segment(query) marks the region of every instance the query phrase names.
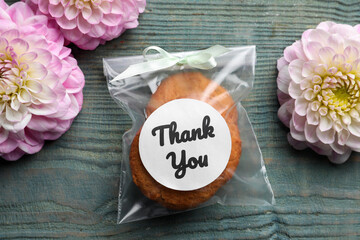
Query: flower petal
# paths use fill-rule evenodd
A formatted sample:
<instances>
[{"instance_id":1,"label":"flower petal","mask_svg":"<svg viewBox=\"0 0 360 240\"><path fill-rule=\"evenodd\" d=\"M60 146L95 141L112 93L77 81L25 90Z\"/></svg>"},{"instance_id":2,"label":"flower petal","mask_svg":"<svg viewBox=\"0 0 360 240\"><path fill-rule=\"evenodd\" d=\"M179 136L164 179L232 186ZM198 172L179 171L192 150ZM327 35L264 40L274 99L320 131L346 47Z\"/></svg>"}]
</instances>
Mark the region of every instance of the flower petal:
<instances>
[{"instance_id":1,"label":"flower petal","mask_svg":"<svg viewBox=\"0 0 360 240\"><path fill-rule=\"evenodd\" d=\"M338 142L340 145L344 145L348 143L348 139L350 136L350 132L348 130L344 129L338 133Z\"/></svg>"},{"instance_id":2,"label":"flower petal","mask_svg":"<svg viewBox=\"0 0 360 240\"><path fill-rule=\"evenodd\" d=\"M92 13L92 9L90 8L83 8L82 10L82 14L83 18L87 20L91 17Z\"/></svg>"},{"instance_id":3,"label":"flower petal","mask_svg":"<svg viewBox=\"0 0 360 240\"><path fill-rule=\"evenodd\" d=\"M20 112L13 109L8 105L6 105L6 119L11 122L18 122L22 120L23 116Z\"/></svg>"},{"instance_id":4,"label":"flower petal","mask_svg":"<svg viewBox=\"0 0 360 240\"><path fill-rule=\"evenodd\" d=\"M14 124L14 130L16 131L20 131L24 129L27 125L31 119L32 118L32 114L28 113L27 112L21 121Z\"/></svg>"},{"instance_id":5,"label":"flower petal","mask_svg":"<svg viewBox=\"0 0 360 240\"><path fill-rule=\"evenodd\" d=\"M18 98L19 102L24 103L30 103L32 99L31 95L26 89L22 88L19 93Z\"/></svg>"},{"instance_id":6,"label":"flower petal","mask_svg":"<svg viewBox=\"0 0 360 240\"><path fill-rule=\"evenodd\" d=\"M28 154L33 154L39 152L42 148L44 144L44 142L40 143L36 145L32 145L25 143L27 142L20 141L18 147L23 151Z\"/></svg>"},{"instance_id":7,"label":"flower petal","mask_svg":"<svg viewBox=\"0 0 360 240\"><path fill-rule=\"evenodd\" d=\"M112 7L110 2L106 1L102 1L102 2L99 6L99 7L104 14L108 14L111 13Z\"/></svg>"},{"instance_id":8,"label":"flower petal","mask_svg":"<svg viewBox=\"0 0 360 240\"><path fill-rule=\"evenodd\" d=\"M290 100L291 100L291 97L287 94L284 93L278 89L277 88L277 92L278 100L280 104L281 105Z\"/></svg>"},{"instance_id":9,"label":"flower petal","mask_svg":"<svg viewBox=\"0 0 360 240\"><path fill-rule=\"evenodd\" d=\"M347 62L353 62L359 58L359 50L356 48L351 46L347 46L349 47L346 47L344 51L344 55L346 59Z\"/></svg>"},{"instance_id":10,"label":"flower petal","mask_svg":"<svg viewBox=\"0 0 360 240\"><path fill-rule=\"evenodd\" d=\"M48 14L49 12L49 1L43 0L39 1L38 0L38 5L40 12L44 14Z\"/></svg>"},{"instance_id":11,"label":"flower petal","mask_svg":"<svg viewBox=\"0 0 360 240\"><path fill-rule=\"evenodd\" d=\"M34 115L32 120L29 122L28 127L29 128L36 131L43 132L50 131L54 129L57 125L57 120L55 119L42 116L36 116Z\"/></svg>"},{"instance_id":12,"label":"flower petal","mask_svg":"<svg viewBox=\"0 0 360 240\"><path fill-rule=\"evenodd\" d=\"M90 24L98 24L102 21L103 15L103 14L100 9L92 9L92 13L88 19L87 19Z\"/></svg>"},{"instance_id":13,"label":"flower petal","mask_svg":"<svg viewBox=\"0 0 360 240\"><path fill-rule=\"evenodd\" d=\"M356 137L360 137L360 123L353 121L352 122L348 127L348 131L349 130L351 134L355 135Z\"/></svg>"},{"instance_id":14,"label":"flower petal","mask_svg":"<svg viewBox=\"0 0 360 240\"><path fill-rule=\"evenodd\" d=\"M327 156L333 151L329 144L325 144L320 141L317 142L312 144L307 145L310 147L310 148L318 154L322 155L326 155Z\"/></svg>"},{"instance_id":15,"label":"flower petal","mask_svg":"<svg viewBox=\"0 0 360 240\"><path fill-rule=\"evenodd\" d=\"M326 65L322 64L317 65L314 69L314 73L315 73L321 76L325 75L327 73L327 69L328 69Z\"/></svg>"},{"instance_id":16,"label":"flower petal","mask_svg":"<svg viewBox=\"0 0 360 240\"><path fill-rule=\"evenodd\" d=\"M331 148L338 154L343 154L350 149L348 148L350 147L346 147L348 146L338 144L337 140L336 142L335 140L331 145L330 143Z\"/></svg>"},{"instance_id":17,"label":"flower petal","mask_svg":"<svg viewBox=\"0 0 360 240\"><path fill-rule=\"evenodd\" d=\"M326 131L321 131L319 127L316 129L316 133L320 141L325 144L330 144L334 142L335 140L335 130L333 129L332 128Z\"/></svg>"},{"instance_id":18,"label":"flower petal","mask_svg":"<svg viewBox=\"0 0 360 240\"><path fill-rule=\"evenodd\" d=\"M105 14L102 19L101 22L107 26L116 26L120 24L122 19L123 18L119 15L111 14Z\"/></svg>"},{"instance_id":19,"label":"flower petal","mask_svg":"<svg viewBox=\"0 0 360 240\"><path fill-rule=\"evenodd\" d=\"M79 12L79 10L73 5L66 7L65 10L65 16L68 20L72 20L76 18L78 16Z\"/></svg>"},{"instance_id":20,"label":"flower petal","mask_svg":"<svg viewBox=\"0 0 360 240\"><path fill-rule=\"evenodd\" d=\"M292 116L292 119L295 129L300 132L303 132L305 127L306 118L307 117L303 116L298 115L295 111Z\"/></svg>"},{"instance_id":21,"label":"flower petal","mask_svg":"<svg viewBox=\"0 0 360 240\"><path fill-rule=\"evenodd\" d=\"M305 45L304 50L305 53L308 58L308 59L313 60L319 61L320 60L319 53L320 49L324 46L319 42L310 42Z\"/></svg>"},{"instance_id":22,"label":"flower petal","mask_svg":"<svg viewBox=\"0 0 360 240\"><path fill-rule=\"evenodd\" d=\"M310 143L314 143L319 141L319 139L316 134L316 130L317 126L309 124L307 122L305 123L304 134L307 142L308 141Z\"/></svg>"},{"instance_id":23,"label":"flower petal","mask_svg":"<svg viewBox=\"0 0 360 240\"><path fill-rule=\"evenodd\" d=\"M304 133L305 132L298 131L295 129L293 121L291 119L290 124L290 133L293 138L298 141L306 141L306 139Z\"/></svg>"},{"instance_id":24,"label":"flower petal","mask_svg":"<svg viewBox=\"0 0 360 240\"><path fill-rule=\"evenodd\" d=\"M89 31L88 36L92 37L93 38L102 38L106 32L108 28L104 24L100 23L101 24L92 25L90 32Z\"/></svg>"},{"instance_id":25,"label":"flower petal","mask_svg":"<svg viewBox=\"0 0 360 240\"><path fill-rule=\"evenodd\" d=\"M297 150L303 150L307 148L307 146L304 142L296 140L289 134L287 136L288 141L292 147L296 149Z\"/></svg>"},{"instance_id":26,"label":"flower petal","mask_svg":"<svg viewBox=\"0 0 360 240\"><path fill-rule=\"evenodd\" d=\"M56 18L56 21L58 25L62 28L62 32L64 30L71 30L76 28L77 27L77 23L76 19L68 20L70 19L68 19L64 16Z\"/></svg>"},{"instance_id":27,"label":"flower petal","mask_svg":"<svg viewBox=\"0 0 360 240\"><path fill-rule=\"evenodd\" d=\"M18 146L18 142L11 138L8 138L7 140L0 144L0 153L2 154L6 153L9 153L15 150Z\"/></svg>"},{"instance_id":28,"label":"flower petal","mask_svg":"<svg viewBox=\"0 0 360 240\"><path fill-rule=\"evenodd\" d=\"M83 36L84 38L84 34L79 31L78 29L74 29L70 30L63 29L62 31L64 35L64 37L68 40L72 42L76 42L82 38Z\"/></svg>"},{"instance_id":29,"label":"flower petal","mask_svg":"<svg viewBox=\"0 0 360 240\"><path fill-rule=\"evenodd\" d=\"M343 38L348 38L353 36L357 34L358 34L354 28L354 27L351 26L346 24L335 24L330 27L329 32L340 36Z\"/></svg>"},{"instance_id":30,"label":"flower petal","mask_svg":"<svg viewBox=\"0 0 360 240\"><path fill-rule=\"evenodd\" d=\"M347 140L346 145L347 146L351 148L353 150L357 152L360 152L360 137L354 136L355 135L350 135Z\"/></svg>"},{"instance_id":31,"label":"flower petal","mask_svg":"<svg viewBox=\"0 0 360 240\"><path fill-rule=\"evenodd\" d=\"M327 131L332 128L333 124L333 121L328 117L327 116L323 117L321 115L320 119L319 130L323 132L326 131Z\"/></svg>"},{"instance_id":32,"label":"flower petal","mask_svg":"<svg viewBox=\"0 0 360 240\"><path fill-rule=\"evenodd\" d=\"M42 103L51 103L55 101L56 101L57 97L56 93L50 88L47 86L43 84L42 87L41 91L37 93L34 93L31 95Z\"/></svg>"},{"instance_id":33,"label":"flower petal","mask_svg":"<svg viewBox=\"0 0 360 240\"><path fill-rule=\"evenodd\" d=\"M49 7L49 12L51 16L55 18L59 18L63 16L64 14L64 6L63 8L62 4L50 4Z\"/></svg>"},{"instance_id":34,"label":"flower petal","mask_svg":"<svg viewBox=\"0 0 360 240\"><path fill-rule=\"evenodd\" d=\"M323 22L322 22L319 24L318 25L316 28L317 29L321 29L327 32L329 32L330 28L334 25L337 24L331 21L325 21Z\"/></svg>"},{"instance_id":35,"label":"flower petal","mask_svg":"<svg viewBox=\"0 0 360 240\"><path fill-rule=\"evenodd\" d=\"M11 30L6 31L1 34L1 36L9 41L11 41L11 40L19 37L20 35L19 31L15 29L11 29Z\"/></svg>"},{"instance_id":36,"label":"flower petal","mask_svg":"<svg viewBox=\"0 0 360 240\"><path fill-rule=\"evenodd\" d=\"M281 105L278 111L278 116L281 121L285 126L290 127L290 119L291 121L294 105L294 100L290 100Z\"/></svg>"},{"instance_id":37,"label":"flower petal","mask_svg":"<svg viewBox=\"0 0 360 240\"><path fill-rule=\"evenodd\" d=\"M305 116L307 112L309 102L305 99L301 97L295 100L295 112L301 116Z\"/></svg>"},{"instance_id":38,"label":"flower petal","mask_svg":"<svg viewBox=\"0 0 360 240\"><path fill-rule=\"evenodd\" d=\"M34 105L34 104L28 107L28 111L33 114L36 115L45 116L56 113L58 109L58 105L57 103L53 103L51 104L46 104Z\"/></svg>"},{"instance_id":39,"label":"flower petal","mask_svg":"<svg viewBox=\"0 0 360 240\"><path fill-rule=\"evenodd\" d=\"M42 84L37 81L33 80L28 80L26 83L27 89L31 91L33 93L38 93L42 91ZM26 99L28 99L27 97Z\"/></svg>"},{"instance_id":40,"label":"flower petal","mask_svg":"<svg viewBox=\"0 0 360 240\"><path fill-rule=\"evenodd\" d=\"M297 99L302 95L302 91L300 85L295 83L296 82L291 81L289 85L289 89L288 90L289 94L292 98Z\"/></svg>"},{"instance_id":41,"label":"flower petal","mask_svg":"<svg viewBox=\"0 0 360 240\"><path fill-rule=\"evenodd\" d=\"M47 70L45 66L37 62L32 62L34 63L29 64L29 69L27 70L27 74L30 78L34 79L41 80L46 76L48 71Z\"/></svg>"},{"instance_id":42,"label":"flower petal","mask_svg":"<svg viewBox=\"0 0 360 240\"><path fill-rule=\"evenodd\" d=\"M311 59L308 59L306 55L302 46L302 45L301 41L297 41L292 45L294 46L297 58L298 58L305 61L309 61Z\"/></svg>"},{"instance_id":43,"label":"flower petal","mask_svg":"<svg viewBox=\"0 0 360 240\"><path fill-rule=\"evenodd\" d=\"M316 61L313 60L309 61L308 61L303 64L302 75L304 77L312 77L314 75L314 71L315 67L319 65L320 64Z\"/></svg>"},{"instance_id":44,"label":"flower petal","mask_svg":"<svg viewBox=\"0 0 360 240\"><path fill-rule=\"evenodd\" d=\"M81 90L84 86L84 81L83 81L80 79L84 79L84 77L83 73L79 70L74 70L71 75L67 78L65 82L63 82L63 86L66 88L68 93L76 93L81 91Z\"/></svg>"},{"instance_id":45,"label":"flower petal","mask_svg":"<svg viewBox=\"0 0 360 240\"><path fill-rule=\"evenodd\" d=\"M45 67L46 67L50 64L52 60L52 56L51 52L47 51L49 50L43 49L34 49L34 51L37 55L38 56L37 58L37 62L41 64Z\"/></svg>"},{"instance_id":46,"label":"flower petal","mask_svg":"<svg viewBox=\"0 0 360 240\"><path fill-rule=\"evenodd\" d=\"M77 19L78 28L83 34L87 34L91 29L91 27L92 27L90 23L85 20L82 16L79 16Z\"/></svg>"},{"instance_id":47,"label":"flower petal","mask_svg":"<svg viewBox=\"0 0 360 240\"><path fill-rule=\"evenodd\" d=\"M49 4L57 5L62 1L60 0L47 0L51 3Z\"/></svg>"},{"instance_id":48,"label":"flower petal","mask_svg":"<svg viewBox=\"0 0 360 240\"><path fill-rule=\"evenodd\" d=\"M2 158L9 161L13 161L17 160L25 154L22 150L17 148L16 150L8 153L2 154L1 155Z\"/></svg>"},{"instance_id":49,"label":"flower petal","mask_svg":"<svg viewBox=\"0 0 360 240\"><path fill-rule=\"evenodd\" d=\"M302 70L304 62L303 60L298 59L291 62L290 62L288 70L291 78L295 83L299 84L302 80L303 78L302 74Z\"/></svg>"},{"instance_id":50,"label":"flower petal","mask_svg":"<svg viewBox=\"0 0 360 240\"><path fill-rule=\"evenodd\" d=\"M9 44L6 38L4 38L0 37L0 49L3 53L4 52L6 47L8 47Z\"/></svg>"},{"instance_id":51,"label":"flower petal","mask_svg":"<svg viewBox=\"0 0 360 240\"><path fill-rule=\"evenodd\" d=\"M289 85L291 81L291 79L289 73L288 68L287 66L284 66L279 72L277 79L277 84L279 89L283 92L288 94Z\"/></svg>"},{"instance_id":52,"label":"flower petal","mask_svg":"<svg viewBox=\"0 0 360 240\"><path fill-rule=\"evenodd\" d=\"M289 64L290 63L286 61L284 57L282 57L278 59L277 62L277 68L279 72L284 66L285 66ZM0 48L1 50L1 46Z\"/></svg>"},{"instance_id":53,"label":"flower petal","mask_svg":"<svg viewBox=\"0 0 360 240\"><path fill-rule=\"evenodd\" d=\"M94 50L100 43L104 44L105 41L103 39L99 38L91 38L87 35L84 35L80 40L76 42L76 45L80 47L81 49L88 50Z\"/></svg>"},{"instance_id":54,"label":"flower petal","mask_svg":"<svg viewBox=\"0 0 360 240\"><path fill-rule=\"evenodd\" d=\"M345 61L345 56L342 54L335 54L332 60L332 65L338 68L340 68Z\"/></svg>"},{"instance_id":55,"label":"flower petal","mask_svg":"<svg viewBox=\"0 0 360 240\"><path fill-rule=\"evenodd\" d=\"M13 95L12 99L11 97L11 103L10 105L13 110L18 111L21 105L21 104L18 99L16 95Z\"/></svg>"},{"instance_id":56,"label":"flower petal","mask_svg":"<svg viewBox=\"0 0 360 240\"><path fill-rule=\"evenodd\" d=\"M336 53L341 54L343 53L344 45L344 39L338 34L332 34L328 39L328 43L329 47L331 47Z\"/></svg>"},{"instance_id":57,"label":"flower petal","mask_svg":"<svg viewBox=\"0 0 360 240\"><path fill-rule=\"evenodd\" d=\"M56 128L52 130L54 131L45 132L44 134L44 138L46 139L53 140L60 137L62 134L63 133L67 131L70 127L72 122L72 120L58 120L58 122Z\"/></svg>"},{"instance_id":58,"label":"flower petal","mask_svg":"<svg viewBox=\"0 0 360 240\"><path fill-rule=\"evenodd\" d=\"M31 62L37 58L39 56L34 52L26 52L28 53L21 54L19 59L20 59L21 62Z\"/></svg>"},{"instance_id":59,"label":"flower petal","mask_svg":"<svg viewBox=\"0 0 360 240\"><path fill-rule=\"evenodd\" d=\"M308 41L314 41L323 43L327 41L330 35L328 32L322 29L313 29L309 32L308 37Z\"/></svg>"},{"instance_id":60,"label":"flower petal","mask_svg":"<svg viewBox=\"0 0 360 240\"><path fill-rule=\"evenodd\" d=\"M29 48L29 44L25 41L24 40L19 38L14 38L16 39L11 40L10 44L13 48L16 54L19 56L22 54L27 52Z\"/></svg>"},{"instance_id":61,"label":"flower petal","mask_svg":"<svg viewBox=\"0 0 360 240\"><path fill-rule=\"evenodd\" d=\"M68 95L70 99L71 103L68 110L65 115L60 118L62 120L67 120L74 119L77 115L79 112L81 107L77 101L77 99L73 96L75 95Z\"/></svg>"},{"instance_id":62,"label":"flower petal","mask_svg":"<svg viewBox=\"0 0 360 240\"><path fill-rule=\"evenodd\" d=\"M319 56L322 62L322 63L327 64L331 64L333 58L336 53L335 52L331 47L324 47L319 50Z\"/></svg>"},{"instance_id":63,"label":"flower petal","mask_svg":"<svg viewBox=\"0 0 360 240\"><path fill-rule=\"evenodd\" d=\"M348 160L348 159L350 156L352 152L351 149L348 149L348 150L341 154L339 154L334 151L332 153L329 157L328 155L329 160L333 163L337 164L341 164Z\"/></svg>"},{"instance_id":64,"label":"flower petal","mask_svg":"<svg viewBox=\"0 0 360 240\"><path fill-rule=\"evenodd\" d=\"M291 62L298 58L296 54L294 44L293 45L286 47L284 51L284 59L288 62L290 63Z\"/></svg>"},{"instance_id":65,"label":"flower petal","mask_svg":"<svg viewBox=\"0 0 360 240\"><path fill-rule=\"evenodd\" d=\"M6 130L2 128L0 128L0 144L7 140L8 138L9 132Z\"/></svg>"}]
</instances>

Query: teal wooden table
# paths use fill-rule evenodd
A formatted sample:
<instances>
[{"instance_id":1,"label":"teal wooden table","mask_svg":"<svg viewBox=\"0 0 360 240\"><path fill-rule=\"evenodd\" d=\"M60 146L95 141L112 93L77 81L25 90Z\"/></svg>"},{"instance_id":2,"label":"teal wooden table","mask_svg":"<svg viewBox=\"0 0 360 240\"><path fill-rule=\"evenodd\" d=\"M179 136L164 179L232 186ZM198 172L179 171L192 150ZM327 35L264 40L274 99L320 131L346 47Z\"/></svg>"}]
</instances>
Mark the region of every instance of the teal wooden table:
<instances>
[{"instance_id":1,"label":"teal wooden table","mask_svg":"<svg viewBox=\"0 0 360 240\"><path fill-rule=\"evenodd\" d=\"M341 166L330 164L326 159L309 150L299 152L290 147L286 139L287 130L279 121L276 114L279 106L276 95L276 61L282 54L284 48L299 38L304 30L315 27L320 21L329 20L354 25L360 22L360 3L356 1L291 1L167 0L153 0L148 2L145 13L141 15L139 28L128 31L120 37L93 51L84 51L72 46L73 53L86 77L83 109L68 132L56 141L46 143L42 151L32 156L26 156L16 162L0 161L0 238L10 239L31 238L72 238L151 239L298 239L306 238L319 239L360 239L360 155L353 153L349 161ZM140 54L143 49L150 45L158 45L169 51L180 51L204 48L216 44L221 44L226 46L257 45L257 58L255 86L251 94L243 103L253 124L264 158L277 203L271 207L227 207L218 205L176 215L121 225L116 225L118 187L120 170L122 134L131 127L131 120L110 98L103 75L102 58Z\"/></svg>"}]
</instances>

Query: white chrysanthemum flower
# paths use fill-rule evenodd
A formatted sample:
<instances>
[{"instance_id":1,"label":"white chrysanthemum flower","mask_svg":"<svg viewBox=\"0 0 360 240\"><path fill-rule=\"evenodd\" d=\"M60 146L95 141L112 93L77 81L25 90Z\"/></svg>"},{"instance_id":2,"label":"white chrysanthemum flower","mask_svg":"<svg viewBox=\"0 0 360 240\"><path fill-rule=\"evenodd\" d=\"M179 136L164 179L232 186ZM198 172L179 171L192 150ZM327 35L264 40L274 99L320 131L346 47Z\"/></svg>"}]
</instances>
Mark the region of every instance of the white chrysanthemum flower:
<instances>
[{"instance_id":1,"label":"white chrysanthemum flower","mask_svg":"<svg viewBox=\"0 0 360 240\"><path fill-rule=\"evenodd\" d=\"M64 40L59 29L51 26L46 15L35 15L31 9L24 3L18 2L9 7L4 2L0 0L0 19L2 23L0 27L0 156L8 160L16 160L26 153L31 154L38 152L42 147L45 140L55 140L68 130L73 120L80 111L82 104L82 89L84 85L84 76L79 68L75 59L70 55L71 50L63 46Z\"/></svg>"},{"instance_id":2,"label":"white chrysanthemum flower","mask_svg":"<svg viewBox=\"0 0 360 240\"><path fill-rule=\"evenodd\" d=\"M347 160L352 150L360 152L360 35L357 27L329 22L323 22L315 29L311 29L304 32L301 39L285 49L284 56L278 60L278 67L279 73L277 81L278 85L278 96L281 106L278 112L278 116L283 123L290 128L289 141L295 148L300 149L310 147L318 153L329 157L332 162L341 163Z\"/></svg>"}]
</instances>

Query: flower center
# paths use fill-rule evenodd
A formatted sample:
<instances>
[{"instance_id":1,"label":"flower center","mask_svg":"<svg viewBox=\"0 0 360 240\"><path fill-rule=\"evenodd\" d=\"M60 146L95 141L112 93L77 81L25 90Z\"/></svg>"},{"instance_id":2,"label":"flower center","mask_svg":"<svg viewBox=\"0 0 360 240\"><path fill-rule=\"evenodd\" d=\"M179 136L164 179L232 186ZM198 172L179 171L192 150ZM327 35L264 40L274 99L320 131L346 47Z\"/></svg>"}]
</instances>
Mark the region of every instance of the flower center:
<instances>
[{"instance_id":1,"label":"flower center","mask_svg":"<svg viewBox=\"0 0 360 240\"><path fill-rule=\"evenodd\" d=\"M12 71L6 67L2 66L3 64L0 63L0 102L6 102L12 99L13 95L17 93L19 89L19 88L18 84L17 84L11 80L11 75L7 72Z\"/></svg>"},{"instance_id":2,"label":"flower center","mask_svg":"<svg viewBox=\"0 0 360 240\"><path fill-rule=\"evenodd\" d=\"M339 101L348 103L348 101L351 96L347 91L348 90L344 87L340 87L342 88L339 88L333 91L334 96L332 98L333 101Z\"/></svg>"},{"instance_id":3,"label":"flower center","mask_svg":"<svg viewBox=\"0 0 360 240\"><path fill-rule=\"evenodd\" d=\"M21 104L26 105L31 104L31 98L29 94L27 89L26 82L28 77L27 70L29 69L29 65L26 63L21 61L21 55L19 49L17 54L13 47L7 45L0 53L0 114L3 113L4 109L8 109L8 107L11 107L13 111L18 111ZM26 99L20 97L28 96ZM19 98L21 98L22 103L19 102ZM20 57L17 55L20 53ZM26 91L25 94L24 96L24 91Z\"/></svg>"},{"instance_id":4,"label":"flower center","mask_svg":"<svg viewBox=\"0 0 360 240\"><path fill-rule=\"evenodd\" d=\"M304 98L311 102L310 105L310 109L314 112L318 112L323 117L328 117L334 121L335 130L339 131L350 124L354 120L359 123L360 119L360 93L359 88L360 84L360 80L357 79L356 75L351 72L351 69L342 67L340 71L337 67L326 68L323 64L324 70L319 71L312 76L310 80L309 86L306 80L301 88L306 89L304 93Z\"/></svg>"},{"instance_id":5,"label":"flower center","mask_svg":"<svg viewBox=\"0 0 360 240\"><path fill-rule=\"evenodd\" d=\"M340 72L336 73L342 77L329 76L325 77L322 82L321 87L322 91L320 97L318 95L318 98L322 103L325 106L341 115L350 111L355 107L358 102L359 98L359 91L357 83L353 75L348 76L344 75Z\"/></svg>"}]
</instances>

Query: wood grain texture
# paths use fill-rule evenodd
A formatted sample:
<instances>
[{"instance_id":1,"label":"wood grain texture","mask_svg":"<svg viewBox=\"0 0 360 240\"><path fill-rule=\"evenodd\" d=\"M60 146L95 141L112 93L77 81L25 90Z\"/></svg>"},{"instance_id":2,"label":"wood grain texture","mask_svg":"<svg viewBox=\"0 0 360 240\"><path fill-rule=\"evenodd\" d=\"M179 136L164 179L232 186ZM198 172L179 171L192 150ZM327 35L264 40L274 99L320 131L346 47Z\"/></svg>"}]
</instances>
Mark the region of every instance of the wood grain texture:
<instances>
[{"instance_id":1,"label":"wood grain texture","mask_svg":"<svg viewBox=\"0 0 360 240\"><path fill-rule=\"evenodd\" d=\"M146 12L140 16L140 27L128 31L120 37L93 51L84 51L72 46L73 53L86 77L83 109L68 132L58 140L47 143L41 152L32 156L27 156L16 162L0 161L0 238L11 239L28 239L73 238L102 239L106 237L113 239L291 239L360 239L360 155L354 153L346 164L338 166L329 163L326 158L317 155L309 150L299 152L290 147L286 139L287 130L279 121L276 114L279 106L276 96L276 61L282 54L284 48L299 38L304 30L315 27L320 21L329 20L354 25L360 20L360 5L358 1L302 1L290 0L286 1L192 0L149 0ZM120 171L119 166L121 155L121 135L132 126L130 119L113 101L109 96L102 70L102 57L137 55L148 45L158 45L169 51L191 50L208 47L215 44L221 44L226 46L257 45L256 81L252 93L244 103L258 138L265 160L269 178L275 193L277 204L272 207L227 207L218 205L177 215L116 226L118 184Z\"/></svg>"}]
</instances>

